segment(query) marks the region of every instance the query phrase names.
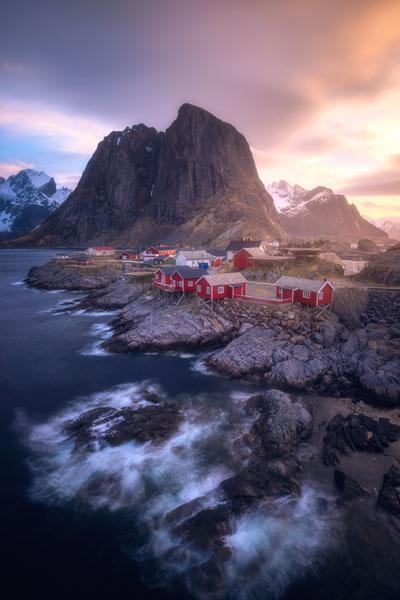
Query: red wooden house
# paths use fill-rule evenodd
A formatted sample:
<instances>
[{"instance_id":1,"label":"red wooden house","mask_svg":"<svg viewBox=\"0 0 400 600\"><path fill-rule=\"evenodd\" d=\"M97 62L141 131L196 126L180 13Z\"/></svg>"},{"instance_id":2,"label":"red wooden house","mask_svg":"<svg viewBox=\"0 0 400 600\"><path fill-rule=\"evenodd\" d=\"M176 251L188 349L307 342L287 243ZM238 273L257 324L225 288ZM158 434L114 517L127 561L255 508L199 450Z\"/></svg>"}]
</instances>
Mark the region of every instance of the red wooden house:
<instances>
[{"instance_id":1,"label":"red wooden house","mask_svg":"<svg viewBox=\"0 0 400 600\"><path fill-rule=\"evenodd\" d=\"M247 287L247 281L242 274L237 272L235 273L222 273L210 275L205 274L196 282L196 295L206 301L213 300L221 300L221 299L238 297L246 295Z\"/></svg>"},{"instance_id":2,"label":"red wooden house","mask_svg":"<svg viewBox=\"0 0 400 600\"><path fill-rule=\"evenodd\" d=\"M275 292L277 300L286 300L294 302L299 302L306 305L317 306L323 306L331 303L333 299L334 289L333 285L327 280L314 280L285 276L281 276L275 284Z\"/></svg>"},{"instance_id":3,"label":"red wooden house","mask_svg":"<svg viewBox=\"0 0 400 600\"><path fill-rule=\"evenodd\" d=\"M254 266L255 260L261 260L267 258L267 254L259 248L243 248L237 252L233 256L233 264L236 269L241 270Z\"/></svg>"},{"instance_id":4,"label":"red wooden house","mask_svg":"<svg viewBox=\"0 0 400 600\"><path fill-rule=\"evenodd\" d=\"M204 274L204 269L184 267L169 266L171 267L161 267L156 271L154 280L153 281L153 286L159 289L166 291L186 293L194 292L197 280Z\"/></svg>"}]
</instances>

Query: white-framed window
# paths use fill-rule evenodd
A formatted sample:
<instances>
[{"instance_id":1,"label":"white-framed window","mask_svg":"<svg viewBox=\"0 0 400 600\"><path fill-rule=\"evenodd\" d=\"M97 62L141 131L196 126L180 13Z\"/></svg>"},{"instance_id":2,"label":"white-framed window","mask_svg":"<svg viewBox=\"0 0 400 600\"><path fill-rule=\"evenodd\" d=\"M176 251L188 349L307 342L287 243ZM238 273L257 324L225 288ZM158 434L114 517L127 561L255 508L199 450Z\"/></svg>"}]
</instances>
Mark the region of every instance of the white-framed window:
<instances>
[{"instance_id":1,"label":"white-framed window","mask_svg":"<svg viewBox=\"0 0 400 600\"><path fill-rule=\"evenodd\" d=\"M321 300L323 299L324 295L323 291L319 291L318 294L318 299Z\"/></svg>"},{"instance_id":2,"label":"white-framed window","mask_svg":"<svg viewBox=\"0 0 400 600\"><path fill-rule=\"evenodd\" d=\"M219 293L217 294L223 294L224 292L224 286L218 286L217 292Z\"/></svg>"},{"instance_id":3,"label":"white-framed window","mask_svg":"<svg viewBox=\"0 0 400 600\"><path fill-rule=\"evenodd\" d=\"M201 285L197 285L196 288L197 292L201 292Z\"/></svg>"},{"instance_id":4,"label":"white-framed window","mask_svg":"<svg viewBox=\"0 0 400 600\"><path fill-rule=\"evenodd\" d=\"M303 291L303 298L307 299L311 298L311 293L308 291Z\"/></svg>"},{"instance_id":5,"label":"white-framed window","mask_svg":"<svg viewBox=\"0 0 400 600\"><path fill-rule=\"evenodd\" d=\"M193 287L193 281L192 280L188 280L188 287Z\"/></svg>"},{"instance_id":6,"label":"white-framed window","mask_svg":"<svg viewBox=\"0 0 400 600\"><path fill-rule=\"evenodd\" d=\"M182 280L178 280L178 287L183 287L183 281Z\"/></svg>"},{"instance_id":7,"label":"white-framed window","mask_svg":"<svg viewBox=\"0 0 400 600\"><path fill-rule=\"evenodd\" d=\"M211 287L209 286L206 287L206 292L207 294L211 294Z\"/></svg>"}]
</instances>

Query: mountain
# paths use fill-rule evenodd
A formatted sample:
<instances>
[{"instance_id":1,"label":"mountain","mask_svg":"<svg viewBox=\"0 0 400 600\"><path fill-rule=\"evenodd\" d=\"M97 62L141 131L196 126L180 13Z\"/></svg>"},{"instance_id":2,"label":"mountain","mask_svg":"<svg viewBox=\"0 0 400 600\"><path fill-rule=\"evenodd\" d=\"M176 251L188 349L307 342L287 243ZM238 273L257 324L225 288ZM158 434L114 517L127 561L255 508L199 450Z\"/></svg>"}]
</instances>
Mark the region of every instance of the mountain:
<instances>
[{"instance_id":1,"label":"mountain","mask_svg":"<svg viewBox=\"0 0 400 600\"><path fill-rule=\"evenodd\" d=\"M54 179L43 172L39 172L31 169L25 169L11 176L6 180L0 177L0 237L13 237L28 233L43 222L54 210L58 208L72 191L66 188L57 189Z\"/></svg>"},{"instance_id":2,"label":"mountain","mask_svg":"<svg viewBox=\"0 0 400 600\"><path fill-rule=\"evenodd\" d=\"M101 141L89 162L76 188L62 206L51 215L47 221L29 236L18 241L26 244L56 246L80 246L96 243L111 243L123 245L163 242L173 243L181 241L197 244L203 241L223 246L228 239L244 236L257 238L286 237L272 200L259 178L249 146L245 138L231 125L222 121L205 110L186 103L180 109L175 120L164 133L142 124L110 133Z\"/></svg>"},{"instance_id":3,"label":"mountain","mask_svg":"<svg viewBox=\"0 0 400 600\"><path fill-rule=\"evenodd\" d=\"M307 190L297 185L293 186L283 180L273 183L266 188L272 197L280 214L280 220L283 226L290 236L297 237L313 237L357 242L364 237L376 241L385 241L388 237L386 233L362 217L354 204L349 204L345 196L334 193L331 189L319 186L311 190Z\"/></svg>"},{"instance_id":4,"label":"mountain","mask_svg":"<svg viewBox=\"0 0 400 600\"><path fill-rule=\"evenodd\" d=\"M386 217L373 220L372 223L384 231L388 234L389 238L400 241L400 217L393 216L395 217Z\"/></svg>"}]
</instances>

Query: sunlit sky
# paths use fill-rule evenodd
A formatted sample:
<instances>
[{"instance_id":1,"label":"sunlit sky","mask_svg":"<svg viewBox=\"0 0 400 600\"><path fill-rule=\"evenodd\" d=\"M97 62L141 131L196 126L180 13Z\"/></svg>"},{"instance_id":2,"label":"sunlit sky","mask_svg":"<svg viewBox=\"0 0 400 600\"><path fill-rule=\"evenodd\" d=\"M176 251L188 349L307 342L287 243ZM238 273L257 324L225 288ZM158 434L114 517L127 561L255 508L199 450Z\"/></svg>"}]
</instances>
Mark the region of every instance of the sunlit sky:
<instances>
[{"instance_id":1,"label":"sunlit sky","mask_svg":"<svg viewBox=\"0 0 400 600\"><path fill-rule=\"evenodd\" d=\"M400 0L204 0L200 2L188 0L68 0L6 0L2 4L2 33L0 37L0 173L4 178L27 166L47 171L60 184L74 187L98 142L110 131L140 122L165 130L184 101L202 106L237 127L249 141L261 178L267 184L280 178L307 188L322 184L346 195L368 218L400 214Z\"/></svg>"}]
</instances>

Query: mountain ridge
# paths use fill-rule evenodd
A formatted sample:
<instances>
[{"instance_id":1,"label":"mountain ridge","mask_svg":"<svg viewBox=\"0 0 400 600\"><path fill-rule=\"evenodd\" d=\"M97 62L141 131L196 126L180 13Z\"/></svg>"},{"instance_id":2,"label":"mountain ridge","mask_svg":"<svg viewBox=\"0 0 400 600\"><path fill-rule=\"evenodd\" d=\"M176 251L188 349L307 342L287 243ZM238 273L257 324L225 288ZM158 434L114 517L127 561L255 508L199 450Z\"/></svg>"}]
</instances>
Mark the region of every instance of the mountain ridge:
<instances>
[{"instance_id":1,"label":"mountain ridge","mask_svg":"<svg viewBox=\"0 0 400 600\"><path fill-rule=\"evenodd\" d=\"M361 216L356 206L349 203L344 195L334 193L332 189L324 186L318 186L310 190L280 180L267 186L269 192L278 208L281 222L288 234L293 237L323 237L329 239L337 239L345 241L357 241L362 238L366 238L382 242L387 240L388 236L385 232Z\"/></svg>"},{"instance_id":2,"label":"mountain ridge","mask_svg":"<svg viewBox=\"0 0 400 600\"><path fill-rule=\"evenodd\" d=\"M32 169L24 169L6 179L0 177L0 234L4 237L10 237L28 233L43 222L52 212L58 208L71 192L68 188L57 188L54 178L49 176L45 172Z\"/></svg>"}]
</instances>

